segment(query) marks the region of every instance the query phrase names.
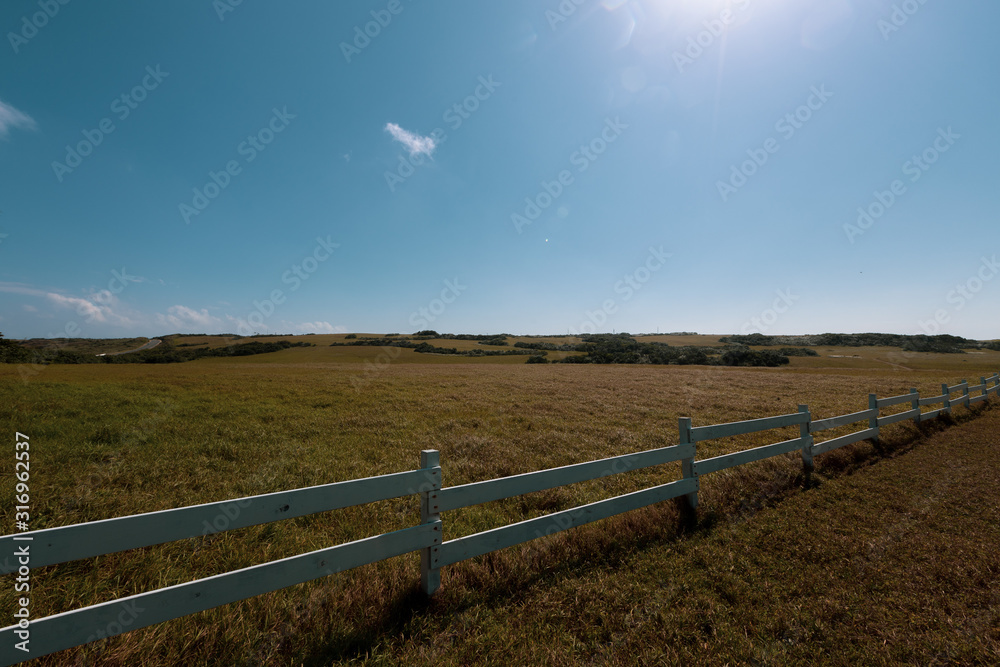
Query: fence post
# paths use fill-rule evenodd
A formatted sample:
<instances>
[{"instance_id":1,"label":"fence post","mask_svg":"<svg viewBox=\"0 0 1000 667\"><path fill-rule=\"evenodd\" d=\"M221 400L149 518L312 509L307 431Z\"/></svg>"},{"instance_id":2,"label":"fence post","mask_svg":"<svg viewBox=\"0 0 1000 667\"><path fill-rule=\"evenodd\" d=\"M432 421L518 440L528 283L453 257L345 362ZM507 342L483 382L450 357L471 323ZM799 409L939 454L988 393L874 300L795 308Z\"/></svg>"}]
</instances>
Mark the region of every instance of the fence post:
<instances>
[{"instance_id":1,"label":"fence post","mask_svg":"<svg viewBox=\"0 0 1000 667\"><path fill-rule=\"evenodd\" d=\"M971 406L970 399L970 395L968 383L967 379L963 379L962 381L963 387L963 391L964 405L968 410Z\"/></svg>"},{"instance_id":2,"label":"fence post","mask_svg":"<svg viewBox=\"0 0 1000 667\"><path fill-rule=\"evenodd\" d=\"M910 388L910 392L912 396L911 406L911 410L916 410L917 412L914 418L914 423L919 424L921 420L919 400L919 393L917 388Z\"/></svg>"},{"instance_id":3,"label":"fence post","mask_svg":"<svg viewBox=\"0 0 1000 667\"><path fill-rule=\"evenodd\" d=\"M433 469L429 481L420 487L420 503L421 523L438 523L440 532L440 517L438 499L438 491L441 487L441 475L438 450L421 450L421 469ZM440 569L435 566L442 537L439 532L433 546L421 549L421 589L427 596L431 596L440 586Z\"/></svg>"},{"instance_id":4,"label":"fence post","mask_svg":"<svg viewBox=\"0 0 1000 667\"><path fill-rule=\"evenodd\" d=\"M987 397L988 395L988 389L986 379L983 375L980 378L980 384L982 387L982 396ZM984 399L984 401L988 401L988 399Z\"/></svg>"},{"instance_id":5,"label":"fence post","mask_svg":"<svg viewBox=\"0 0 1000 667\"><path fill-rule=\"evenodd\" d=\"M950 392L947 383L942 383L942 393L944 396L944 408L942 414L951 414L950 396Z\"/></svg>"},{"instance_id":6,"label":"fence post","mask_svg":"<svg viewBox=\"0 0 1000 667\"><path fill-rule=\"evenodd\" d=\"M807 405L799 404L798 411L807 415L807 421L800 425L800 438L803 440L801 452L803 465L804 478L804 484L807 489L810 483L812 473L814 469L814 461L812 449L814 439L811 433L811 416Z\"/></svg>"},{"instance_id":7,"label":"fence post","mask_svg":"<svg viewBox=\"0 0 1000 667\"><path fill-rule=\"evenodd\" d=\"M697 490L693 493L687 494L678 500L682 523L690 527L696 522L696 510L698 503ZM692 422L691 418L681 417L679 421L679 445L692 444L691 436ZM694 467L696 451L692 456L681 460L682 478L687 479L697 478Z\"/></svg>"},{"instance_id":8,"label":"fence post","mask_svg":"<svg viewBox=\"0 0 1000 667\"><path fill-rule=\"evenodd\" d=\"M877 395L874 393L869 393L869 410L873 410L875 411L874 415L870 417L869 424L869 428L875 431L871 440L877 449L880 445L879 438L878 415L879 411L877 401Z\"/></svg>"}]
</instances>

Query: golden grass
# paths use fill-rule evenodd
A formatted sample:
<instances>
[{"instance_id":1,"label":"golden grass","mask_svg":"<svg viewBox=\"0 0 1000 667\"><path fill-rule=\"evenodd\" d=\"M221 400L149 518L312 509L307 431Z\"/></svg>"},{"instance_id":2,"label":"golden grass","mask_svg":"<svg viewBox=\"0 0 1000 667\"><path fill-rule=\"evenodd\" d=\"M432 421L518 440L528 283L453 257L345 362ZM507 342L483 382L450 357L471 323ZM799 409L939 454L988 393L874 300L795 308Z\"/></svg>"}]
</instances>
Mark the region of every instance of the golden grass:
<instances>
[{"instance_id":1,"label":"golden grass","mask_svg":"<svg viewBox=\"0 0 1000 667\"><path fill-rule=\"evenodd\" d=\"M798 403L808 403L815 419L866 409L868 392L890 397L917 386L925 397L967 376L972 382L1000 367L1000 355L918 355L901 369L882 364L875 350L864 368L809 366L805 357L780 370L692 367L524 365L522 358L458 359L395 349L399 356L380 364L381 348L331 346L319 345L242 359L218 358L173 365L49 366L25 384L14 366L0 366L0 418L7 429L31 435L33 528L56 526L417 468L421 448L439 449L447 486L675 444L678 416L691 416L696 426L795 412ZM793 454L704 479L701 534L677 541L680 527L672 504L647 509L446 568L441 596L426 609L415 594L418 562L413 554L131 633L41 660L40 665L95 660L103 664L281 664L362 659L419 664L439 655L448 665L481 660L491 645L513 646L515 663L538 662L530 647L542 645L553 663L591 656L626 663L625 645L652 659L673 660L664 634L722 649L720 655L751 656L733 633L739 620L763 603L769 617L787 613L737 585L731 627L723 637L691 626L716 594L699 573L699 560L668 556L728 530L734 519L762 513L783 497L779 511L829 488L878 457L869 444L861 443L817 459L818 489L798 493L800 467ZM32 612L35 618L415 524L419 519L415 499L401 499L36 570ZM446 539L677 479L677 465L668 465L444 514ZM690 590L671 593L669 600L683 600L684 618L663 611L651 627L628 619L625 598L658 599L660 585L647 579L641 559L649 557L682 569ZM936 426L895 425L882 430L890 449L983 427L975 420L935 436ZM700 443L699 458L793 437L795 430ZM786 576L784 557L750 535L740 553ZM847 497L825 509L877 522L882 509ZM11 608L13 586L2 587L0 606ZM765 623L763 645L781 633ZM11 525L13 506L0 508L5 525ZM2 481L3 497L12 498L12 479ZM690 648L683 655L709 656L710 650ZM993 411L981 420L995 426Z\"/></svg>"}]
</instances>

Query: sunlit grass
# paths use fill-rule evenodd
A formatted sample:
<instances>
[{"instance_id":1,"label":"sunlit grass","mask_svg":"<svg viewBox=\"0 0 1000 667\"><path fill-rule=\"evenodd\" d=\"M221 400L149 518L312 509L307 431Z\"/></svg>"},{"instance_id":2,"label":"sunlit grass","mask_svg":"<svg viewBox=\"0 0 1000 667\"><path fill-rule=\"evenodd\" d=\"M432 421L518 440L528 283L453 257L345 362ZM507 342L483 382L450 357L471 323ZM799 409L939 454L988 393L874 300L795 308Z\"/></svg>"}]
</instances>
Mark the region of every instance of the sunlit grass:
<instances>
[{"instance_id":1,"label":"sunlit grass","mask_svg":"<svg viewBox=\"0 0 1000 667\"><path fill-rule=\"evenodd\" d=\"M696 426L789 413L805 402L817 419L866 409L868 392L890 397L916 387L926 396L939 393L941 383L993 374L1000 355L916 355L903 371L878 362L879 352L862 348L868 368L814 368L807 364L828 358L796 358L784 369L689 367L524 365L522 358L459 359L396 350L399 356L377 364L382 348L332 347L319 344L240 360L220 358L170 365L48 366L25 383L14 366L0 366L0 418L7 429L32 436L32 528L64 525L417 468L420 449L440 449L446 486L677 444L677 417L688 415ZM341 659L373 654L394 663L398 653L414 664L440 653L453 665L476 657L490 641L525 647L549 636L553 661L569 662L576 642L587 655L609 642L634 642L618 589L655 595L656 586L621 564L686 548L673 504L664 504L445 569L441 598L423 611L414 590L419 578L415 554L138 631L43 660L47 665L98 654L100 664L284 664L318 655ZM395 500L36 570L32 614L37 617L190 580L418 523L416 498ZM678 465L668 465L444 514L447 539L679 478ZM705 478L701 497L703 526L758 514L782 498L800 498L800 466L794 454ZM821 492L846 473L879 458L870 443L819 457L816 476ZM797 436L797 428L698 444L700 458ZM685 569L690 596L682 607L693 615L707 594L695 565L669 557L670 567ZM901 449L939 429L905 423L882 429L887 442ZM692 641L691 620L667 615L655 626ZM562 622L553 619L569 594L592 602L586 610L570 604ZM758 545L754 558L783 573L776 556ZM11 608L12 585L0 590L0 606ZM12 504L0 510L5 525L12 525ZM12 478L3 479L3 497L12 498Z\"/></svg>"}]
</instances>

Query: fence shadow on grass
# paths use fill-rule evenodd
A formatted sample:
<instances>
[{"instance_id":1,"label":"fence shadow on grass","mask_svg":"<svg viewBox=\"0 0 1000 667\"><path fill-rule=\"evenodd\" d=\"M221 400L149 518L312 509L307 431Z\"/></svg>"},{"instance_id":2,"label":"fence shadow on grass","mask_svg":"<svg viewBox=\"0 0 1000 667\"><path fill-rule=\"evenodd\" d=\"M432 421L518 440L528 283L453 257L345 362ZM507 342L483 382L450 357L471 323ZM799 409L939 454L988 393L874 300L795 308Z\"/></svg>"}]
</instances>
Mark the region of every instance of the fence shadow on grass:
<instances>
[{"instance_id":1,"label":"fence shadow on grass","mask_svg":"<svg viewBox=\"0 0 1000 667\"><path fill-rule=\"evenodd\" d=\"M358 601L386 608L380 620L349 635L332 638L321 649L304 658L304 664L313 667L339 660L359 659L390 639L405 635L416 616L451 617L481 605L489 607L527 597L533 589L568 577L589 575L619 565L639 550L666 546L694 536L707 536L726 522L747 520L760 511L778 505L787 497L815 489L829 481L858 473L889 459L905 455L936 434L972 421L997 407L989 402L956 413L947 413L918 424L908 423L895 432L881 435L877 446L867 439L827 453L817 459L815 471L807 477L795 452L732 469L733 474L702 483L700 494L704 501L696 514L688 512L684 497L609 518L601 522L546 536L524 544L468 560L449 568L442 590L429 600L416 582L387 601L373 597Z\"/></svg>"}]
</instances>

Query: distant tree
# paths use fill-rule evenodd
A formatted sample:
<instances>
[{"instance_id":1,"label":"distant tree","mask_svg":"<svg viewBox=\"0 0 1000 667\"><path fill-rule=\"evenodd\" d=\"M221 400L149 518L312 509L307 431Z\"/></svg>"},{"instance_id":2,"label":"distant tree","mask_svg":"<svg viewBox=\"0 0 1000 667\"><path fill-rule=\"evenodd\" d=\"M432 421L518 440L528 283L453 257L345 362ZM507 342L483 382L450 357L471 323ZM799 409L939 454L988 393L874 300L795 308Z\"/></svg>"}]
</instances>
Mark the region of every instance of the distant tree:
<instances>
[{"instance_id":1,"label":"distant tree","mask_svg":"<svg viewBox=\"0 0 1000 667\"><path fill-rule=\"evenodd\" d=\"M18 343L14 341L4 339L2 333L0 333L0 363L24 363L32 360L32 353Z\"/></svg>"}]
</instances>

